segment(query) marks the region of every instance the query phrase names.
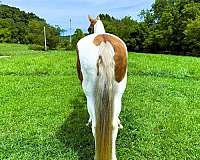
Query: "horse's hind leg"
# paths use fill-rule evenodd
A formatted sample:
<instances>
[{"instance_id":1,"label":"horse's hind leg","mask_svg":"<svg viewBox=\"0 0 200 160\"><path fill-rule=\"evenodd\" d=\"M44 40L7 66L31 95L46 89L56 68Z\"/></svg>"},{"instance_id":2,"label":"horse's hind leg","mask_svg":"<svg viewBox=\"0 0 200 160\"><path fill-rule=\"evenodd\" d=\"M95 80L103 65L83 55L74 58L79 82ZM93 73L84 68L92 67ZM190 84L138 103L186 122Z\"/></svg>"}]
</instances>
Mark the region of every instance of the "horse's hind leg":
<instances>
[{"instance_id":1,"label":"horse's hind leg","mask_svg":"<svg viewBox=\"0 0 200 160\"><path fill-rule=\"evenodd\" d=\"M95 109L94 107L95 103L94 88L94 81L91 77L90 81L88 78L84 78L86 79L83 79L82 86L83 89L86 97L87 99L87 108L89 115L89 119L87 125L86 123L87 127L95 118Z\"/></svg>"},{"instance_id":2,"label":"horse's hind leg","mask_svg":"<svg viewBox=\"0 0 200 160\"><path fill-rule=\"evenodd\" d=\"M119 117L119 115L121 111L121 102L122 94L120 93L116 93L114 99L114 107L113 122L113 127L112 142L112 160L117 160L116 155L116 142L118 131L119 128L123 128L123 127L120 122Z\"/></svg>"},{"instance_id":3,"label":"horse's hind leg","mask_svg":"<svg viewBox=\"0 0 200 160\"><path fill-rule=\"evenodd\" d=\"M89 95L86 95L87 101L87 108L89 115L89 119L87 124L85 125L89 126L89 125L93 120L94 122L95 117L94 104L95 103L94 100L95 100L93 95L87 96Z\"/></svg>"},{"instance_id":4,"label":"horse's hind leg","mask_svg":"<svg viewBox=\"0 0 200 160\"><path fill-rule=\"evenodd\" d=\"M122 94L118 92L116 94L115 92L114 101L114 106L113 121L113 125L112 140L112 160L117 160L116 155L116 142L118 131L119 128L123 128L123 127L120 122L119 117L119 115L121 111L121 102Z\"/></svg>"},{"instance_id":5,"label":"horse's hind leg","mask_svg":"<svg viewBox=\"0 0 200 160\"><path fill-rule=\"evenodd\" d=\"M118 121L118 126L119 128L123 128L123 126L121 124L119 117L121 110L121 103L123 102L121 102L123 94L125 90L127 81L127 73L124 78L121 82L116 84L115 90L114 103L114 118L115 116L117 123Z\"/></svg>"},{"instance_id":6,"label":"horse's hind leg","mask_svg":"<svg viewBox=\"0 0 200 160\"><path fill-rule=\"evenodd\" d=\"M119 129L118 124L118 118L119 117L115 116L113 118L113 124L112 139L112 160L117 160L116 155L116 142L118 131L118 127Z\"/></svg>"},{"instance_id":7,"label":"horse's hind leg","mask_svg":"<svg viewBox=\"0 0 200 160\"><path fill-rule=\"evenodd\" d=\"M121 124L119 117L119 115L121 111L121 104L122 94L121 93L117 93L114 98L114 116L118 124L119 129L120 128L124 128L123 127Z\"/></svg>"}]
</instances>

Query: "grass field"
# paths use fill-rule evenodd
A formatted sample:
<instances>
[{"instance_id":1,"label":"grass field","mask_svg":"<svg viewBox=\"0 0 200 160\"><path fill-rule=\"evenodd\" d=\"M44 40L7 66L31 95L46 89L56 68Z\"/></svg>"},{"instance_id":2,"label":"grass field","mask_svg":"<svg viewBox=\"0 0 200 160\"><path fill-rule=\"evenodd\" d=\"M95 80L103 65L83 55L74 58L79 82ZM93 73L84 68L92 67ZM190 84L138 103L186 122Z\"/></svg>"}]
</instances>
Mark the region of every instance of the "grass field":
<instances>
[{"instance_id":1,"label":"grass field","mask_svg":"<svg viewBox=\"0 0 200 160\"><path fill-rule=\"evenodd\" d=\"M90 129L85 126L88 118L86 107L86 101L76 74L75 62L76 57L75 52L54 51L44 52L29 51L26 46L20 45L0 44L0 55L12 55L8 58L0 58L0 159L19 160L45 160L49 159L68 160L93 160L94 151L93 138ZM158 55L129 53L129 63L128 82L127 89L123 98L123 107L121 115L121 119L124 129L119 131L119 135L117 141L117 155L119 160L145 160L200 159L200 59L192 57L182 57L166 55Z\"/></svg>"}]
</instances>

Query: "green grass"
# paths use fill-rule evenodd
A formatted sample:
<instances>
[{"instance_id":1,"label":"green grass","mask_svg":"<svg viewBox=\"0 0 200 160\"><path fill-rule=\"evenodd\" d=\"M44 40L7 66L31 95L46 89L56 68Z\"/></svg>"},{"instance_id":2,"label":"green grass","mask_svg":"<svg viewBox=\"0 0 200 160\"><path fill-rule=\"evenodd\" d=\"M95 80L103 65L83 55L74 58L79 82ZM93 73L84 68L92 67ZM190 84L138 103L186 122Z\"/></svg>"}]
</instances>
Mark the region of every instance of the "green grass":
<instances>
[{"instance_id":1,"label":"green grass","mask_svg":"<svg viewBox=\"0 0 200 160\"><path fill-rule=\"evenodd\" d=\"M88 116L86 108L86 101L79 82L77 78L75 64L77 55L73 52L56 51L46 52L28 51L27 46L21 45L0 44L0 55L11 55L11 58L0 58L0 159L23 160L41 159L76 160L88 160L93 159L94 151L93 139L90 128L85 127ZM129 60L128 85L123 100L123 108L121 114L121 119L124 129L119 131L119 135L117 141L117 155L119 160L145 160L198 159L200 154L200 140L199 142L200 128L200 59L192 57L182 57L166 55L157 55L129 53Z\"/></svg>"}]
</instances>

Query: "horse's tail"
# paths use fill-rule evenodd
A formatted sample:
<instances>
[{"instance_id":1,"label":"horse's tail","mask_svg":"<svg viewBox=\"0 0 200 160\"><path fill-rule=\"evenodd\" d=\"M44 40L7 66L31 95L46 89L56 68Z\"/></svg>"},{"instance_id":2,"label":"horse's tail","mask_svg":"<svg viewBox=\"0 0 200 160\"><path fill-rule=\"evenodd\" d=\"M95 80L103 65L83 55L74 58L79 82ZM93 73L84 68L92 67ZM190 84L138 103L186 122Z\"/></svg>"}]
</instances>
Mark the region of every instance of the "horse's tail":
<instances>
[{"instance_id":1,"label":"horse's tail","mask_svg":"<svg viewBox=\"0 0 200 160\"><path fill-rule=\"evenodd\" d=\"M95 113L96 111L96 150L95 157L96 155L96 160L112 160L112 134L113 124L112 126L113 120L113 114L114 86L114 72L115 68L114 55L114 50L112 46L109 42L104 43L103 41L100 45L100 51L99 57L97 63L97 74L96 95L96 99L95 104L96 108Z\"/></svg>"}]
</instances>

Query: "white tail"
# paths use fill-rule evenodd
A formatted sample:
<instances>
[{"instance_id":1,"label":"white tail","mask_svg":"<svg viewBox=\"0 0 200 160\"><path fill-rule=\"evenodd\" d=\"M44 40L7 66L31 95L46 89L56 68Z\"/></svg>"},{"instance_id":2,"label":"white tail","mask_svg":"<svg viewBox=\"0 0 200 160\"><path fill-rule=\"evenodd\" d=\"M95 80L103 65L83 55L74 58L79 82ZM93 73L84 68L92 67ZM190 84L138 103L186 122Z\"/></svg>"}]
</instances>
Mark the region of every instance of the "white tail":
<instances>
[{"instance_id":1,"label":"white tail","mask_svg":"<svg viewBox=\"0 0 200 160\"><path fill-rule=\"evenodd\" d=\"M95 105L96 123L96 152L95 154L96 160L112 160L112 144L113 116L113 112L114 90L115 69L114 54L114 50L112 46L109 42L104 43L103 41L100 45L99 56L97 63L97 68L98 74L97 72L96 93Z\"/></svg>"}]
</instances>

